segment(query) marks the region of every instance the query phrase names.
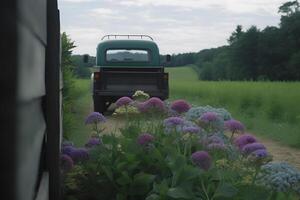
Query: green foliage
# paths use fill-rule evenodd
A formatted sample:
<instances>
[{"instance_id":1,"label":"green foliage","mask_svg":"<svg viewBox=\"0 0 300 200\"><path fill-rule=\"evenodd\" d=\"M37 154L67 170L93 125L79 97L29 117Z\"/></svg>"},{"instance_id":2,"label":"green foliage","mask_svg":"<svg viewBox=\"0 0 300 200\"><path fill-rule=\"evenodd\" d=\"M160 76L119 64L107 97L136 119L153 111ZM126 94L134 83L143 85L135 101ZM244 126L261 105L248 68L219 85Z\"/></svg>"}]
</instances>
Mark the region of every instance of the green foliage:
<instances>
[{"instance_id":1,"label":"green foliage","mask_svg":"<svg viewBox=\"0 0 300 200\"><path fill-rule=\"evenodd\" d=\"M83 55L72 55L71 59L74 66L74 73L77 77L82 78L89 78L91 76L91 72L90 68L95 66L96 62L96 58L92 56L89 56L89 58L88 63L84 63L83 60Z\"/></svg>"},{"instance_id":2,"label":"green foliage","mask_svg":"<svg viewBox=\"0 0 300 200\"><path fill-rule=\"evenodd\" d=\"M72 113L74 97L74 80L73 67L71 58L72 50L76 47L74 43L64 31L61 35L61 63L63 75L63 92L62 90L63 96L63 126L64 130L63 130L65 139L66 138L68 138L69 132L68 132L73 122L73 117L71 113Z\"/></svg>"},{"instance_id":3,"label":"green foliage","mask_svg":"<svg viewBox=\"0 0 300 200\"><path fill-rule=\"evenodd\" d=\"M252 163L235 148L227 136L220 133L226 144L226 150L219 151L207 150L203 143L211 133L207 132L196 134L191 137L184 139L185 134L175 130L170 133L166 134L163 125L163 117L158 116L156 120L149 120L149 116L141 115L130 119L121 130L121 135L112 134L104 134L101 136L102 144L89 148L90 159L88 161L77 163L74 169L65 175L65 194L66 198L72 197L78 200L91 199L103 199L112 200L116 199L125 200L129 199L136 200L145 199L174 200L178 199L182 200L207 199L251 199L255 194L255 199L266 199L273 195L272 191L260 184L255 184L256 176L260 171L260 165ZM212 164L209 169L204 170L194 164L191 158L192 153L198 150L203 150L208 151L211 156ZM144 132L151 133L154 138L151 142L146 145L139 143L138 139ZM185 151L186 148L190 148L190 151Z\"/></svg>"}]
</instances>

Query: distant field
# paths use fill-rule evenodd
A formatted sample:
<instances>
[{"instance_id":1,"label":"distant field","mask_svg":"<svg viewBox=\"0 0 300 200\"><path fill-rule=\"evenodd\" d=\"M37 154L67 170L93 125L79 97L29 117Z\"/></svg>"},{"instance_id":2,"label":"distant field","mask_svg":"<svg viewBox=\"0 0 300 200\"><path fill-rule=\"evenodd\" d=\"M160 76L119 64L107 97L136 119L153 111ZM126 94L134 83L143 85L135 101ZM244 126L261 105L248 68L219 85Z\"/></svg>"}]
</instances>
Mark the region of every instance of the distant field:
<instances>
[{"instance_id":1,"label":"distant field","mask_svg":"<svg viewBox=\"0 0 300 200\"><path fill-rule=\"evenodd\" d=\"M170 99L186 99L196 105L209 105L217 107L223 107L227 109L232 113L233 117L238 119L245 123L248 129L252 132L279 141L284 144L295 147L300 148L300 83L274 82L255 82L205 81L198 81L197 75L191 67L181 67L177 68L168 68L167 70L170 74Z\"/></svg>"},{"instance_id":2,"label":"distant field","mask_svg":"<svg viewBox=\"0 0 300 200\"><path fill-rule=\"evenodd\" d=\"M300 83L270 82L235 82L223 81L219 82L211 81L199 81L195 72L189 67L180 67L178 68L168 68L167 70L170 74L170 99L185 99L195 105L209 105L217 107L223 107L232 113L233 117L242 121L250 132L273 139L290 146L300 148L300 87ZM86 141L88 129L84 124L84 118L91 110L92 101L90 87L90 80L77 79L75 82L76 94L77 98L75 102L74 111L74 117L75 119L73 128L69 130L69 134L72 139L77 145L81 145Z\"/></svg>"}]
</instances>

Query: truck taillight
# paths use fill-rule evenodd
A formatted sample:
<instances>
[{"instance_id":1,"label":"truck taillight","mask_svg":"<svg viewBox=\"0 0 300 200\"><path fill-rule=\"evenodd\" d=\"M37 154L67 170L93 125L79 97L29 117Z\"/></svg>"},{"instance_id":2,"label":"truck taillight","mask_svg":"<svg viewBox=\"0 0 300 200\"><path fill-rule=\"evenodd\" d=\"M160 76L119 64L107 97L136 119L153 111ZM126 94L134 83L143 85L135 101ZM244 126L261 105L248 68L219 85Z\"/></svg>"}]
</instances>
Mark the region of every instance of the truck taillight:
<instances>
[{"instance_id":1,"label":"truck taillight","mask_svg":"<svg viewBox=\"0 0 300 200\"><path fill-rule=\"evenodd\" d=\"M100 72L94 72L94 80L100 80Z\"/></svg>"}]
</instances>

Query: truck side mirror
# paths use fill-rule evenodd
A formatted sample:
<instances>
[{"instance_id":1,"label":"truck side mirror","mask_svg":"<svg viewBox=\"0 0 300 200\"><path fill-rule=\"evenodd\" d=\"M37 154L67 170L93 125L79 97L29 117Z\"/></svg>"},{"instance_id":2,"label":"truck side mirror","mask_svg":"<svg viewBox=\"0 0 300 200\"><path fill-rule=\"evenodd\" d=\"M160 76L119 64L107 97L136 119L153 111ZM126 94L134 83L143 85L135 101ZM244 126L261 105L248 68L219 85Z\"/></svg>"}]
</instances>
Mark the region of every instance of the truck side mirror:
<instances>
[{"instance_id":1,"label":"truck side mirror","mask_svg":"<svg viewBox=\"0 0 300 200\"><path fill-rule=\"evenodd\" d=\"M88 63L89 61L89 55L88 54L84 54L83 57L83 61L84 63Z\"/></svg>"},{"instance_id":2,"label":"truck side mirror","mask_svg":"<svg viewBox=\"0 0 300 200\"><path fill-rule=\"evenodd\" d=\"M166 57L166 62L171 62L171 55L167 54Z\"/></svg>"}]
</instances>

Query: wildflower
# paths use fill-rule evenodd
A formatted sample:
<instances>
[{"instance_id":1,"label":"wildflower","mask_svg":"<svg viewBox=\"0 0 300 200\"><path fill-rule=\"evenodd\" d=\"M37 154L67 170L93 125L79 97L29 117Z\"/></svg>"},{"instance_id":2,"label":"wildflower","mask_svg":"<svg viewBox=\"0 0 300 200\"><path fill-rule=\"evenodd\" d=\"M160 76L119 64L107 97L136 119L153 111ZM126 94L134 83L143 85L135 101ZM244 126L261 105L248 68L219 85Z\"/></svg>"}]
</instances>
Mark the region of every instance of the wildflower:
<instances>
[{"instance_id":1,"label":"wildflower","mask_svg":"<svg viewBox=\"0 0 300 200\"><path fill-rule=\"evenodd\" d=\"M65 141L62 143L62 147L70 146L74 146L73 142L67 141Z\"/></svg>"},{"instance_id":2,"label":"wildflower","mask_svg":"<svg viewBox=\"0 0 300 200\"><path fill-rule=\"evenodd\" d=\"M266 187L271 190L273 190L279 192L289 192L293 191L299 193L300 177L300 173L298 170L287 163L283 162L272 162L267 164L266 164L261 167L261 172L258 176L258 178L257 183Z\"/></svg>"},{"instance_id":3,"label":"wildflower","mask_svg":"<svg viewBox=\"0 0 300 200\"><path fill-rule=\"evenodd\" d=\"M76 148L78 149L74 149L70 154L71 159L72 158L75 163L81 162L87 160L88 160L89 156L89 154L87 150L88 149L82 148Z\"/></svg>"},{"instance_id":4,"label":"wildflower","mask_svg":"<svg viewBox=\"0 0 300 200\"><path fill-rule=\"evenodd\" d=\"M215 143L224 144L224 140L220 137L216 135L213 135L211 136L206 139L206 143L208 144Z\"/></svg>"},{"instance_id":5,"label":"wildflower","mask_svg":"<svg viewBox=\"0 0 300 200\"><path fill-rule=\"evenodd\" d=\"M102 142L100 138L96 137L91 137L85 145L85 147L90 148L94 147L98 145L102 144Z\"/></svg>"},{"instance_id":6,"label":"wildflower","mask_svg":"<svg viewBox=\"0 0 300 200\"><path fill-rule=\"evenodd\" d=\"M102 122L106 122L106 119L101 113L97 112L93 112L89 114L85 121L85 124L93 124Z\"/></svg>"},{"instance_id":7,"label":"wildflower","mask_svg":"<svg viewBox=\"0 0 300 200\"><path fill-rule=\"evenodd\" d=\"M137 139L137 143L142 146L146 146L154 140L154 136L150 134L146 133L139 135L139 137Z\"/></svg>"},{"instance_id":8,"label":"wildflower","mask_svg":"<svg viewBox=\"0 0 300 200\"><path fill-rule=\"evenodd\" d=\"M170 117L164 120L164 126L167 127L175 127L179 125L183 125L184 121L181 117Z\"/></svg>"},{"instance_id":9,"label":"wildflower","mask_svg":"<svg viewBox=\"0 0 300 200\"><path fill-rule=\"evenodd\" d=\"M218 115L216 113L212 112L207 112L203 114L199 119L204 122L207 123L211 122L219 120L218 119Z\"/></svg>"},{"instance_id":10,"label":"wildflower","mask_svg":"<svg viewBox=\"0 0 300 200\"><path fill-rule=\"evenodd\" d=\"M266 149L259 149L255 151L250 154L250 155L255 157L256 158L262 159L265 158L269 155Z\"/></svg>"},{"instance_id":11,"label":"wildflower","mask_svg":"<svg viewBox=\"0 0 300 200\"><path fill-rule=\"evenodd\" d=\"M198 152L194 152L191 156L191 158L192 162L200 168L204 170L209 170L211 166L211 162L212 163L210 155L205 151L196 151Z\"/></svg>"},{"instance_id":12,"label":"wildflower","mask_svg":"<svg viewBox=\"0 0 300 200\"><path fill-rule=\"evenodd\" d=\"M185 100L177 100L172 103L170 108L178 113L181 113L179 114L187 112L191 107Z\"/></svg>"},{"instance_id":13,"label":"wildflower","mask_svg":"<svg viewBox=\"0 0 300 200\"><path fill-rule=\"evenodd\" d=\"M253 152L260 149L266 149L264 145L260 143L251 143L246 145L245 145L242 150L243 153L247 155L248 155Z\"/></svg>"},{"instance_id":14,"label":"wildflower","mask_svg":"<svg viewBox=\"0 0 300 200\"><path fill-rule=\"evenodd\" d=\"M234 142L237 147L241 150L242 150L245 145L257 142L256 138L253 135L249 134L244 134L236 138Z\"/></svg>"},{"instance_id":15,"label":"wildflower","mask_svg":"<svg viewBox=\"0 0 300 200\"><path fill-rule=\"evenodd\" d=\"M201 129L199 127L195 126L190 126L186 127L183 127L183 131L182 129L183 133L195 133L193 134L199 133Z\"/></svg>"},{"instance_id":16,"label":"wildflower","mask_svg":"<svg viewBox=\"0 0 300 200\"><path fill-rule=\"evenodd\" d=\"M243 124L239 121L232 119L231 120L225 121L225 128L230 131L233 132L243 132L245 128Z\"/></svg>"},{"instance_id":17,"label":"wildflower","mask_svg":"<svg viewBox=\"0 0 300 200\"><path fill-rule=\"evenodd\" d=\"M71 170L73 167L74 163L71 157L65 154L61 154L63 155L60 155L60 165L63 172L67 172Z\"/></svg>"},{"instance_id":18,"label":"wildflower","mask_svg":"<svg viewBox=\"0 0 300 200\"><path fill-rule=\"evenodd\" d=\"M223 143L210 143L212 144L208 144L207 147L208 150L225 150L226 148L225 144Z\"/></svg>"},{"instance_id":19,"label":"wildflower","mask_svg":"<svg viewBox=\"0 0 300 200\"><path fill-rule=\"evenodd\" d=\"M142 101L146 100L150 98L149 94L145 93L144 91L138 90L137 90L132 97L133 97L133 99Z\"/></svg>"},{"instance_id":20,"label":"wildflower","mask_svg":"<svg viewBox=\"0 0 300 200\"><path fill-rule=\"evenodd\" d=\"M217 113L218 116L224 121L231 119L231 114L226 110L222 108L214 108L210 106L201 106L199 107L194 107L190 109L189 110L185 115L187 120L196 120L200 118L204 113L211 112Z\"/></svg>"},{"instance_id":21,"label":"wildflower","mask_svg":"<svg viewBox=\"0 0 300 200\"><path fill-rule=\"evenodd\" d=\"M64 146L62 149L62 154L64 154L70 156L71 154L75 149L75 147L71 146Z\"/></svg>"},{"instance_id":22,"label":"wildflower","mask_svg":"<svg viewBox=\"0 0 300 200\"><path fill-rule=\"evenodd\" d=\"M225 150L226 148L226 146L223 139L220 137L216 135L213 135L203 140L202 143L206 148L206 149L211 150Z\"/></svg>"},{"instance_id":23,"label":"wildflower","mask_svg":"<svg viewBox=\"0 0 300 200\"><path fill-rule=\"evenodd\" d=\"M165 110L165 106L164 102L160 99L156 97L153 97L151 98L145 102L140 104L139 107L140 111L143 112L159 111L163 111Z\"/></svg>"},{"instance_id":24,"label":"wildflower","mask_svg":"<svg viewBox=\"0 0 300 200\"><path fill-rule=\"evenodd\" d=\"M229 167L229 163L227 159L219 159L221 160L217 160L216 163L216 167L221 168L228 168Z\"/></svg>"},{"instance_id":25,"label":"wildflower","mask_svg":"<svg viewBox=\"0 0 300 200\"><path fill-rule=\"evenodd\" d=\"M123 97L119 98L116 102L116 106L118 107L127 106L134 101L130 98L125 96L126 97Z\"/></svg>"},{"instance_id":26,"label":"wildflower","mask_svg":"<svg viewBox=\"0 0 300 200\"><path fill-rule=\"evenodd\" d=\"M168 112L167 114L168 116L177 117L181 115L176 111L172 109L168 109L167 113Z\"/></svg>"}]
</instances>

